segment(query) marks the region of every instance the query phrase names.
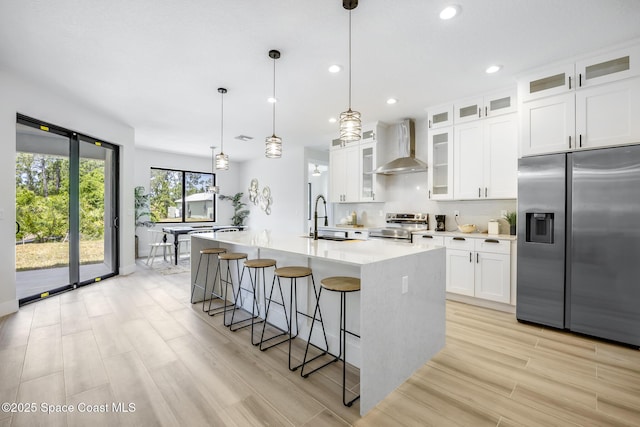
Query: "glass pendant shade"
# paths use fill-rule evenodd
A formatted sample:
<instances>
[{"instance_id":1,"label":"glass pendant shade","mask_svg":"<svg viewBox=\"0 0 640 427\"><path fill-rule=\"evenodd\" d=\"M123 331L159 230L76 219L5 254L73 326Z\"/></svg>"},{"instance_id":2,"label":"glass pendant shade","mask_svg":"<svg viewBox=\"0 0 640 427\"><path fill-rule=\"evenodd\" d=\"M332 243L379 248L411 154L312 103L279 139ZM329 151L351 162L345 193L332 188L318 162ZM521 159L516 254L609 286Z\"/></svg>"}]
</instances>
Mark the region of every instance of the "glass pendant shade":
<instances>
[{"instance_id":1,"label":"glass pendant shade","mask_svg":"<svg viewBox=\"0 0 640 427\"><path fill-rule=\"evenodd\" d=\"M216 170L228 170L229 168L229 156L221 152L215 156L215 166Z\"/></svg>"},{"instance_id":2,"label":"glass pendant shade","mask_svg":"<svg viewBox=\"0 0 640 427\"><path fill-rule=\"evenodd\" d=\"M341 113L339 122L340 124L340 140L346 142L350 142L359 141L361 138L361 116L359 112L350 110Z\"/></svg>"},{"instance_id":3,"label":"glass pendant shade","mask_svg":"<svg viewBox=\"0 0 640 427\"><path fill-rule=\"evenodd\" d=\"M270 136L265 139L265 156L268 158L280 158L282 154L282 142L281 138L275 135Z\"/></svg>"}]
</instances>

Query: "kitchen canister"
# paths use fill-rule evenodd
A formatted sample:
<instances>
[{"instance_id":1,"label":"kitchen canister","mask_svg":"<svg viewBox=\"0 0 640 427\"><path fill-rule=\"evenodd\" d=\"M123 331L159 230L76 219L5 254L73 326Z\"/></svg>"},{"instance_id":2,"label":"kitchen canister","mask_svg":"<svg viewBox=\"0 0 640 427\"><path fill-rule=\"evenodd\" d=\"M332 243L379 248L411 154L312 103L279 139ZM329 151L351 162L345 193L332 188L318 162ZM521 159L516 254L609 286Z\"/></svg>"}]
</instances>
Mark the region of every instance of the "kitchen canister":
<instances>
[{"instance_id":1,"label":"kitchen canister","mask_svg":"<svg viewBox=\"0 0 640 427\"><path fill-rule=\"evenodd\" d=\"M498 235L499 233L499 223L497 220L493 219L488 221L488 234L491 235Z\"/></svg>"}]
</instances>

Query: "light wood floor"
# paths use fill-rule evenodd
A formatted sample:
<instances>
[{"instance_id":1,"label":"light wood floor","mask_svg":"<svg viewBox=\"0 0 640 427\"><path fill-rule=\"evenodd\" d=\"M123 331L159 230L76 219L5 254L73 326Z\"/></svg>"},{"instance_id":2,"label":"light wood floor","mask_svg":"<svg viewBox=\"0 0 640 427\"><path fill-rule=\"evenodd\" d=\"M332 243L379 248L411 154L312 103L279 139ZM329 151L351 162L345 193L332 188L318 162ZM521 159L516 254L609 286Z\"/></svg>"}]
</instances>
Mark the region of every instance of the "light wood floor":
<instances>
[{"instance_id":1,"label":"light wood floor","mask_svg":"<svg viewBox=\"0 0 640 427\"><path fill-rule=\"evenodd\" d=\"M363 418L358 415L359 407L347 408L341 404L340 365L333 365L305 379L287 369L284 345L263 353L249 344L249 330L232 333L222 326L220 316L209 318L189 303L189 273L165 275L141 266L138 272L126 277L118 277L24 307L17 313L0 319L0 402L36 403L37 412L13 414L0 411L0 427L29 425L64 426L141 425L224 426L228 425L385 426L484 426L640 425L640 351L569 334L517 323L513 315L452 302L447 303L447 347ZM41 404L74 405L75 413L43 413ZM109 413L78 412L82 404L108 405ZM135 404L135 411L115 414L111 403ZM349 372L349 387L357 391L357 374Z\"/></svg>"}]
</instances>

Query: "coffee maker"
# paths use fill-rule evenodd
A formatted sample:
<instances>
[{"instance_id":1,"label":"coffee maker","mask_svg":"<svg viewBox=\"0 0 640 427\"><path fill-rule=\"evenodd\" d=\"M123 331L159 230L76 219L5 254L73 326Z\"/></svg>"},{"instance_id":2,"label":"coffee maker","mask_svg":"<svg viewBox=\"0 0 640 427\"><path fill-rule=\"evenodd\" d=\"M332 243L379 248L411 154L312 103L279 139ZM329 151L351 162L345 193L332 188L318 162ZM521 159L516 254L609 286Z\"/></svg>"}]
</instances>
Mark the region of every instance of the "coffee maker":
<instances>
[{"instance_id":1,"label":"coffee maker","mask_svg":"<svg viewBox=\"0 0 640 427\"><path fill-rule=\"evenodd\" d=\"M445 231L445 215L435 215L436 225L435 231Z\"/></svg>"}]
</instances>

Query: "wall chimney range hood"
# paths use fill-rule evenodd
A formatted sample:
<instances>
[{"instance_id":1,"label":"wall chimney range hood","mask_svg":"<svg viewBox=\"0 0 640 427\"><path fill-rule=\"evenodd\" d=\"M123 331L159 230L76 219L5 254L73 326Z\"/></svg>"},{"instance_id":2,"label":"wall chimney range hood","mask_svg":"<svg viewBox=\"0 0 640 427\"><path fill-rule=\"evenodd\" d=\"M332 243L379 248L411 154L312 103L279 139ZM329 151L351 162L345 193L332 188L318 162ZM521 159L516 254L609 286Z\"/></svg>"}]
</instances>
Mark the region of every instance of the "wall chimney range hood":
<instances>
[{"instance_id":1,"label":"wall chimney range hood","mask_svg":"<svg viewBox=\"0 0 640 427\"><path fill-rule=\"evenodd\" d=\"M390 133L390 137L396 140L398 147L398 158L387 163L376 169L374 173L379 174L390 175L423 172L427 171L427 164L415 157L415 126L412 120L408 119L392 127Z\"/></svg>"}]
</instances>

